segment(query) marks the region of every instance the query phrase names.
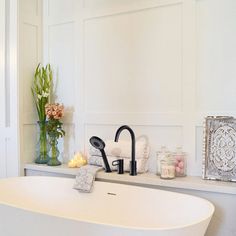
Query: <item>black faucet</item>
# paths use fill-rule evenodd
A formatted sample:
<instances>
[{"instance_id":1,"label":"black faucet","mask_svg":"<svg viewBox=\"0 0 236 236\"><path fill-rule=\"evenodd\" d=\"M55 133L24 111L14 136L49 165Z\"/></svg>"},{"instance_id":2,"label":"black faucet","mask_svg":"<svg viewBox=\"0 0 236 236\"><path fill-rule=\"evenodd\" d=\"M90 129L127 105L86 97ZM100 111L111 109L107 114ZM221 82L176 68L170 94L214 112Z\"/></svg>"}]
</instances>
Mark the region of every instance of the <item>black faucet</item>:
<instances>
[{"instance_id":1,"label":"black faucet","mask_svg":"<svg viewBox=\"0 0 236 236\"><path fill-rule=\"evenodd\" d=\"M131 152L130 171L130 175L134 176L137 175L137 170L135 156L135 135L133 131L129 126L125 125L122 126L116 131L115 140L113 141L118 142L119 137L121 132L125 129L128 130L131 136L132 144L131 149L132 147Z\"/></svg>"}]
</instances>

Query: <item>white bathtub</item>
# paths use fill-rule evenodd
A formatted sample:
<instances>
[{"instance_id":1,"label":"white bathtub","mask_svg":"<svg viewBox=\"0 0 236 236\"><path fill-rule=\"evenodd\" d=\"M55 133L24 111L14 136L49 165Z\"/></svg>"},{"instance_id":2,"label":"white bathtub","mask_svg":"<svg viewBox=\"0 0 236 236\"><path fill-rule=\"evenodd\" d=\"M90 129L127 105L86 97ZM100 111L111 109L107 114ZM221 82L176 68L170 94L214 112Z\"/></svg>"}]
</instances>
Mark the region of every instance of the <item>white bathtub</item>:
<instances>
[{"instance_id":1,"label":"white bathtub","mask_svg":"<svg viewBox=\"0 0 236 236\"><path fill-rule=\"evenodd\" d=\"M117 184L99 182L95 182L94 190L91 194L80 193L76 190L72 189L74 183L73 179L51 177L19 177L8 179L0 180L0 235L5 236L114 236L203 236L205 232L214 211L214 206L206 200L188 195L153 189Z\"/></svg>"}]
</instances>

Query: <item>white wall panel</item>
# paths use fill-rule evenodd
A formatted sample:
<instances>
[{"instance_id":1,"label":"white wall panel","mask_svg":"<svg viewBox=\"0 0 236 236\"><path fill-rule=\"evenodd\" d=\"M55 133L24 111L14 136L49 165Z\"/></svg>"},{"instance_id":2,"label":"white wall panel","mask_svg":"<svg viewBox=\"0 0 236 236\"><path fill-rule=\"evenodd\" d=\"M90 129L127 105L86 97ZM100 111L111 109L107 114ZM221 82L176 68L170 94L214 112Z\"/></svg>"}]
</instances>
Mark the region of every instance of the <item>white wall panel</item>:
<instances>
[{"instance_id":1,"label":"white wall panel","mask_svg":"<svg viewBox=\"0 0 236 236\"><path fill-rule=\"evenodd\" d=\"M75 120L75 135L74 148L87 149L88 129L93 133L98 135L101 127L104 132L110 135L114 134L109 127L116 127L122 124L129 124L134 127L137 132L150 135L152 140L151 145L152 149L151 160L153 168L150 170L155 171L155 151L162 145L174 147L178 145L189 146L188 138L184 138L183 128L185 121L183 94L183 71L183 10L182 1L167 0L137 1L72 1L62 1L44 0L44 54L45 62L51 62L58 83L56 88L57 100L64 103L71 111L66 117L71 116L65 123L69 127ZM62 155L68 156L71 151L65 144L61 144ZM68 142L66 137L63 143L73 143L72 139ZM65 147L68 151L64 153ZM61 12L62 8L66 10Z\"/></svg>"},{"instance_id":2,"label":"white wall panel","mask_svg":"<svg viewBox=\"0 0 236 236\"><path fill-rule=\"evenodd\" d=\"M26 163L30 163L34 161L36 153L37 132L37 128L35 124L25 124L23 130L23 134L21 135L22 141L23 139L21 150L22 148L24 157L22 161L22 164Z\"/></svg>"},{"instance_id":3,"label":"white wall panel","mask_svg":"<svg viewBox=\"0 0 236 236\"><path fill-rule=\"evenodd\" d=\"M198 74L197 85L197 110L200 112L215 112L215 114L220 113L231 112L235 114L236 101L235 97L236 77L236 72L235 68L236 64L236 26L235 22L236 10L236 1L232 0L220 1L222 0L203 0L201 1L197 1L197 19L198 65L197 70Z\"/></svg>"},{"instance_id":4,"label":"white wall panel","mask_svg":"<svg viewBox=\"0 0 236 236\"><path fill-rule=\"evenodd\" d=\"M39 60L38 49L39 45L38 38L39 28L38 30L38 25L32 25L28 23L23 23L22 25L21 32L22 36L21 45L21 70L23 81L24 86L22 87L23 103L23 113L30 116L33 113L35 113L35 120L36 118L36 110L34 106L35 105L33 99L28 99L32 97L31 89L30 89L32 85L34 73L34 71L37 65L40 61ZM23 122L27 122L26 120Z\"/></svg>"},{"instance_id":5,"label":"white wall panel","mask_svg":"<svg viewBox=\"0 0 236 236\"><path fill-rule=\"evenodd\" d=\"M72 18L76 9L75 8L75 1L71 0L49 0L44 4L48 4L48 15L51 19L55 21L55 20L60 21L58 20L63 20Z\"/></svg>"},{"instance_id":6,"label":"white wall panel","mask_svg":"<svg viewBox=\"0 0 236 236\"><path fill-rule=\"evenodd\" d=\"M6 63L5 59L6 59L5 49L6 41L5 43L6 31L6 27L5 14L6 16L5 0L0 0L0 53L1 51L0 56L0 108L3 112L3 115L0 116L0 127L3 127L5 124L5 115L6 117L5 110L5 103L6 99L5 94L5 72L6 74L5 67Z\"/></svg>"},{"instance_id":7,"label":"white wall panel","mask_svg":"<svg viewBox=\"0 0 236 236\"><path fill-rule=\"evenodd\" d=\"M196 167L195 171L195 175L200 176L202 175L202 163L203 147L203 127L201 126L197 126L196 129L196 141L195 146L196 144L195 149L195 158L196 162L195 163Z\"/></svg>"},{"instance_id":8,"label":"white wall panel","mask_svg":"<svg viewBox=\"0 0 236 236\"><path fill-rule=\"evenodd\" d=\"M74 46L75 48L74 39L75 41L74 34L74 26L72 22L67 24L53 25L49 27L48 31L49 35L49 59L48 61L52 64L54 72L54 86L56 95L55 100L63 104L67 107L73 107L75 98L74 95L75 90L74 89Z\"/></svg>"},{"instance_id":9,"label":"white wall panel","mask_svg":"<svg viewBox=\"0 0 236 236\"><path fill-rule=\"evenodd\" d=\"M44 0L44 34L44 63L50 63L53 69L54 85L54 92L55 96L52 101L63 103L65 107L65 116L63 120L64 125L63 126L66 132L65 138L59 140L60 157L61 161L66 162L73 157L73 153L76 151L75 146L75 129L74 120L76 119L74 114L76 98L79 88L74 87L76 83L75 81L76 77L75 73L76 69L75 63L76 53L75 55L76 43L76 39L75 28L76 26L74 18L76 10L76 1L72 0Z\"/></svg>"},{"instance_id":10,"label":"white wall panel","mask_svg":"<svg viewBox=\"0 0 236 236\"><path fill-rule=\"evenodd\" d=\"M173 6L157 8L123 14L107 16L86 20L84 26L84 38L85 46L84 50L85 64L85 109L89 112L177 112L181 111L182 100L182 51L182 38L181 5L173 5Z\"/></svg>"},{"instance_id":11,"label":"white wall panel","mask_svg":"<svg viewBox=\"0 0 236 236\"><path fill-rule=\"evenodd\" d=\"M21 14L25 16L29 15L31 18L37 16L38 16L38 9L39 11L38 6L38 0L19 0L21 1L21 5L19 6L24 6L21 9Z\"/></svg>"},{"instance_id":12,"label":"white wall panel","mask_svg":"<svg viewBox=\"0 0 236 236\"><path fill-rule=\"evenodd\" d=\"M34 161L36 152L36 139L37 141L36 133L36 122L38 119L36 110L34 102L32 97L31 88L33 81L34 77L34 73L38 63L42 63L42 57L41 53L42 47L42 13L41 0L20 0L19 3L19 53L20 57L19 64L19 76L20 84L19 82L20 94L20 109L21 113L20 115L21 137L21 174L23 174L23 168L25 163Z\"/></svg>"},{"instance_id":13,"label":"white wall panel","mask_svg":"<svg viewBox=\"0 0 236 236\"><path fill-rule=\"evenodd\" d=\"M84 11L90 12L81 17L83 30L83 54L82 61L84 72L81 79L84 80L84 108L85 116L84 121L86 125L85 134L85 149L87 149L90 132L98 135L101 130L101 137L114 136L115 131L111 131L110 127L118 127L123 124L130 124L137 133L147 135L150 139L151 152L150 165L150 171L155 172L156 151L163 145L169 146L172 151L179 145L184 146L189 153L189 173L195 173L195 159L192 155L194 152L195 132L188 129L191 124L188 117L192 108L192 98L186 95L195 96L191 91L183 91L194 82L194 78L189 79L189 73L183 73L183 57L186 65L193 62L189 59L189 54L183 51L189 51L188 45L183 48L183 32L187 27L183 26L184 14L183 3L179 1L139 1L135 3L131 1L121 2L103 1L101 6L96 6L97 2L84 1ZM187 86L182 84L186 81ZM189 40L186 36L185 41Z\"/></svg>"},{"instance_id":14,"label":"white wall panel","mask_svg":"<svg viewBox=\"0 0 236 236\"><path fill-rule=\"evenodd\" d=\"M59 158L63 163L68 163L68 162L74 155L78 150L77 148L76 150L75 136L76 128L75 130L75 125L71 123L68 123L64 122L63 129L65 130L66 134L66 135L63 139L59 139L59 143L58 146L61 152L61 154Z\"/></svg>"},{"instance_id":15,"label":"white wall panel","mask_svg":"<svg viewBox=\"0 0 236 236\"><path fill-rule=\"evenodd\" d=\"M223 1L203 0L199 1L179 0L155 0L121 1L101 0L65 1L45 0L45 56L55 65L58 82L58 99L75 110L76 124L75 137L80 140L80 147L87 147L87 127L96 134L104 126L103 131L111 135L109 127L118 126L125 123L138 127L142 127L140 132L148 132L145 128L151 127L158 132L158 128L177 127L181 130L181 139L174 139L177 145L181 143L189 154L189 174L197 175L201 174L201 165L202 159L200 147L202 130L195 125L201 125L203 115L213 111L232 111L235 104L232 98L234 70L231 69L235 59L233 45L235 33L227 29L233 28L233 18L235 10L235 4L232 0L228 0L226 5ZM225 94L224 98L218 94L223 86L227 88L231 99ZM162 132L162 139L158 140L159 144L166 144L165 138L170 136ZM229 44L222 49L218 46L225 41ZM197 57L194 53L197 39ZM153 142L152 149L158 149ZM228 79L225 86L225 75ZM196 57L198 62L196 67Z\"/></svg>"},{"instance_id":16,"label":"white wall panel","mask_svg":"<svg viewBox=\"0 0 236 236\"><path fill-rule=\"evenodd\" d=\"M41 49L42 45L41 46L42 31L41 33L42 22L41 1L33 1L29 3L26 0L21 2L20 7L20 53L21 57L20 66L20 77L23 82L20 85L21 94L22 126L21 136L22 164L34 161L36 152L37 132L36 123L37 119L37 115L32 97L30 88L31 88L34 76L34 72L37 65L40 61L42 63ZM48 37L49 41L47 42L50 47L45 53L51 59L45 60L45 63L50 62L54 71L54 81L56 96L56 101L64 103L69 116L65 119L65 123L71 123L73 118L71 112L73 111L74 97L74 83L73 58L71 55L74 49L74 45L73 24L63 24L51 25L47 27L49 33ZM74 129L72 132L73 125L65 125L65 128L67 135L63 143L61 139L59 145L61 153L61 156L68 160L69 157L68 150L73 150L74 140ZM58 17L54 13L53 9L60 9L60 7L67 9L74 9L72 6L71 8L65 7L69 1L54 1L50 1L50 17ZM29 14L24 14L29 11ZM60 13L59 15L65 16Z\"/></svg>"}]
</instances>

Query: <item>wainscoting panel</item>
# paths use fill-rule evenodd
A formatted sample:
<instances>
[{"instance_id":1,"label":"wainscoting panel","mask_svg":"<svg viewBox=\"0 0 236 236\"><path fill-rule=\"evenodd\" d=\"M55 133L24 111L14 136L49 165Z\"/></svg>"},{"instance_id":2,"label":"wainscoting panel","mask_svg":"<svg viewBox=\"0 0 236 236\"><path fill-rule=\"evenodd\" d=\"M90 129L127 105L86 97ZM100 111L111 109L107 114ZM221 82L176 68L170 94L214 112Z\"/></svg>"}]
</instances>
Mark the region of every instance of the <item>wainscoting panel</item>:
<instances>
[{"instance_id":1,"label":"wainscoting panel","mask_svg":"<svg viewBox=\"0 0 236 236\"><path fill-rule=\"evenodd\" d=\"M236 70L234 70L236 63L236 29L235 25L236 7L236 1L232 0L223 1L219 0L203 0L201 1L197 1L197 47L198 51L197 76L197 110L200 112L209 112L221 115L222 114L232 114L236 115L236 98L235 94L236 80Z\"/></svg>"},{"instance_id":2,"label":"wainscoting panel","mask_svg":"<svg viewBox=\"0 0 236 236\"><path fill-rule=\"evenodd\" d=\"M74 77L75 79L74 70L74 57L72 56L74 52L75 43L74 32L74 23L66 23L64 24L58 24L49 26L48 32L49 34L49 62L53 65L54 75L54 86L55 96L54 100L58 102L62 103L68 108L73 107L75 98L74 93L75 93L74 86Z\"/></svg>"},{"instance_id":3,"label":"wainscoting panel","mask_svg":"<svg viewBox=\"0 0 236 236\"><path fill-rule=\"evenodd\" d=\"M32 1L28 0L23 0L19 2L19 53L20 57L19 64L19 75L20 81L19 85L20 91L20 108L21 114L20 114L21 144L21 174L23 174L23 168L25 163L31 162L35 160L36 150L36 123L38 119L36 110L34 102L32 97L31 88L33 81L34 77L34 73L38 63L42 63L42 4L41 0L36 0Z\"/></svg>"},{"instance_id":4,"label":"wainscoting panel","mask_svg":"<svg viewBox=\"0 0 236 236\"><path fill-rule=\"evenodd\" d=\"M24 76L24 82L23 80L24 85L22 89L23 99L23 106L24 110L23 112L25 115L25 119L27 119L27 116L31 116L33 112L34 115L35 113L35 119L36 117L36 111L34 108L34 104L35 106L33 99L28 99L32 97L31 89L30 89L32 85L34 72L35 68L39 62L38 59L38 53L39 41L38 43L39 36L39 32L38 25L33 25L26 23L25 22L22 26L21 33L23 38L22 39L22 49L21 54L22 60L21 65L22 63L22 73ZM27 120L23 121L27 123ZM24 40L26 39L31 39L29 40Z\"/></svg>"},{"instance_id":5,"label":"wainscoting panel","mask_svg":"<svg viewBox=\"0 0 236 236\"><path fill-rule=\"evenodd\" d=\"M85 20L84 25L84 52L85 106L86 112L138 112L147 114L149 112L178 112L182 111L182 98L181 94L182 88L182 31L181 4L164 7L158 7L140 11L136 11L122 14L112 15Z\"/></svg>"},{"instance_id":6,"label":"wainscoting panel","mask_svg":"<svg viewBox=\"0 0 236 236\"><path fill-rule=\"evenodd\" d=\"M74 152L75 152L79 149L75 147L75 133L77 133L75 126L75 122L76 118L75 113L75 105L77 101L77 95L79 88L76 87L76 66L75 62L76 58L76 23L74 18L76 10L76 1L70 0L46 0L43 7L44 25L43 29L44 47L43 49L44 53L44 63L50 63L52 67L54 80L53 83L55 97L52 98L53 102L63 103L65 107L65 117L63 120L64 125L63 126L66 132L66 136L62 139L59 140L60 158L63 162L66 162L73 157Z\"/></svg>"},{"instance_id":7,"label":"wainscoting panel","mask_svg":"<svg viewBox=\"0 0 236 236\"><path fill-rule=\"evenodd\" d=\"M149 139L151 148L150 171L155 172L156 168L156 152L163 144L171 150L175 150L176 146L182 146L189 154L189 173L195 173L195 132L193 118L194 94L188 87L194 83L194 76L190 80L188 71L193 61L188 58L194 54L189 53L189 44L183 44L190 40L185 32L193 25L185 22L192 22L186 13L186 8L193 9L192 5L185 6L185 1L140 1L136 2L130 1L121 2L102 1L98 7L94 1L84 1L82 7L85 14L78 18L82 31L83 39L81 43L83 51L82 64L83 72L81 76L83 81L84 94L83 98L84 104L83 110L85 127L85 133L84 150L88 149L88 139L91 134L101 133L101 137L107 138L113 136L116 128L123 124L129 124L138 135L146 135Z\"/></svg>"},{"instance_id":8,"label":"wainscoting panel","mask_svg":"<svg viewBox=\"0 0 236 236\"><path fill-rule=\"evenodd\" d=\"M188 1L174 0L168 0L110 1L106 0L94 1L86 0L82 1L44 0L44 24L43 28L44 36L44 61L52 63L58 84L56 88L58 100L64 103L68 110L67 116L71 116L66 124L75 126L74 141L74 150L88 151L88 139L90 135L99 135L101 130L105 134L100 136L105 139L114 135L114 130L122 124L128 124L139 134L150 136L151 152L151 171L155 171L155 153L163 144L174 150L177 145L182 145L189 154L189 173L195 173L195 148L194 87L190 89L196 78L191 74L194 61L189 58L194 54L188 47L192 47L194 52L194 44L189 43L190 39L186 32L192 28L194 16L188 17L189 9L194 10L194 4ZM70 155L71 150L67 148L68 153L63 155Z\"/></svg>"},{"instance_id":9,"label":"wainscoting panel","mask_svg":"<svg viewBox=\"0 0 236 236\"><path fill-rule=\"evenodd\" d=\"M5 76L6 70L5 72L6 60L5 62L6 56L5 48L6 44L6 19L5 15L6 13L5 0L1 0L0 3L0 33L1 31L0 38L0 52L1 50L0 59L0 109L4 112L3 115L0 116L0 127L4 127L5 125L5 112L6 106L5 101L6 103L5 84Z\"/></svg>"},{"instance_id":10,"label":"wainscoting panel","mask_svg":"<svg viewBox=\"0 0 236 236\"><path fill-rule=\"evenodd\" d=\"M45 2L45 6L47 3L47 6L46 6L48 10L47 13L49 21L50 20L52 20L52 22L59 22L67 20L73 19L74 16L76 11L76 1L66 0L49 0Z\"/></svg>"},{"instance_id":11,"label":"wainscoting panel","mask_svg":"<svg viewBox=\"0 0 236 236\"><path fill-rule=\"evenodd\" d=\"M123 124L127 124L134 128L136 132L150 136L151 148L151 163L154 163L156 150L163 144L173 150L175 146L181 145L188 154L188 175L201 175L202 149L202 124L204 116L211 114L235 114L236 103L233 94L235 72L232 68L235 60L233 45L235 33L232 26L235 9L233 0L228 0L228 5L219 0L131 0L119 1L101 0L95 1L91 0L69 1L44 0L44 62L52 62L58 81L58 99L64 103L69 109L66 124L75 126L74 141L74 150L88 151L88 141L89 135L99 135L103 138L111 137L114 133L115 128ZM228 19L223 23L223 17ZM221 47L221 41L225 46ZM224 50L223 55L220 48Z\"/></svg>"}]
</instances>

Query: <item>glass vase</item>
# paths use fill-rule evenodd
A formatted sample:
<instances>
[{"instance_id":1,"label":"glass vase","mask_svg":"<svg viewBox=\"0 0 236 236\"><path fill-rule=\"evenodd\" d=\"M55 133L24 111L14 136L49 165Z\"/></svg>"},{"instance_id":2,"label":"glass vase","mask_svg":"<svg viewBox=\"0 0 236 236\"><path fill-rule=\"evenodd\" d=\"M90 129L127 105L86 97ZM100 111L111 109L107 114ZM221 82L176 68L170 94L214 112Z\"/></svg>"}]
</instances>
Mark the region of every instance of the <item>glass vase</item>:
<instances>
[{"instance_id":1,"label":"glass vase","mask_svg":"<svg viewBox=\"0 0 236 236\"><path fill-rule=\"evenodd\" d=\"M55 136L51 136L49 142L50 146L49 153L49 162L48 160L47 165L52 166L56 166L61 165L61 163L58 159L58 157L60 153L57 146L58 142L56 137Z\"/></svg>"},{"instance_id":2,"label":"glass vase","mask_svg":"<svg viewBox=\"0 0 236 236\"><path fill-rule=\"evenodd\" d=\"M40 164L45 164L47 163L49 159L48 152L48 148L47 131L46 129L47 123L46 121L39 121L37 122L38 126L38 134L39 136L36 149L36 158L35 163Z\"/></svg>"}]
</instances>

